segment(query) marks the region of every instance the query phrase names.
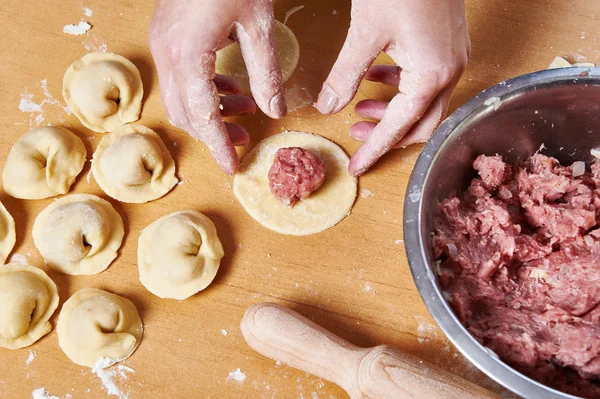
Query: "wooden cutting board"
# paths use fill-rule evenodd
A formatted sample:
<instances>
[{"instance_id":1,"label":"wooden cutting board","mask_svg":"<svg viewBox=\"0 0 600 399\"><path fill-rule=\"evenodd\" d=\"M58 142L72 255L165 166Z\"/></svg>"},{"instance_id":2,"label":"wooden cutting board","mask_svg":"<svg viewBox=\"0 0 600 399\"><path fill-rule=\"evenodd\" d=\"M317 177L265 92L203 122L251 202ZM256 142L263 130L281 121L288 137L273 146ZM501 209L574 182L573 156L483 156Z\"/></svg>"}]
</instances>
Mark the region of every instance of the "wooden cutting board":
<instances>
[{"instance_id":1,"label":"wooden cutting board","mask_svg":"<svg viewBox=\"0 0 600 399\"><path fill-rule=\"evenodd\" d=\"M121 370L111 377L115 387L130 398L173 397L325 398L345 396L341 388L258 355L245 344L238 325L246 308L257 302L276 301L296 310L356 345L372 346L385 342L493 390L500 388L471 366L452 346L427 313L411 278L402 241L402 204L409 175L421 147L390 152L360 182L359 195L351 215L333 229L308 237L288 237L266 230L245 213L231 192L232 179L223 175L201 145L167 123L160 101L157 77L146 42L153 1L49 0L3 0L0 4L0 160L2 165L14 141L29 128L49 124L65 126L85 138L89 158L101 136L85 129L74 116L65 114L61 91L62 76L69 64L89 51L104 49L129 57L141 71L146 91L141 123L159 132L174 155L182 183L163 199L143 205L114 204L125 220L126 236L120 255L110 268L98 276L69 277L48 271L60 289L61 304L78 289L85 287L103 288L132 299L140 311L146 329L142 345L125 364L135 371ZM473 49L470 65L453 98L452 110L483 89L507 78L546 67L557 54L595 62L599 60L600 7L595 0L564 1L558 0L469 0L467 6ZM137 240L142 229L162 215L181 209L196 209L208 215L215 223L227 254L215 281L207 290L183 302L163 300L148 293L138 280L136 257ZM48 392L62 398L106 397L107 391L99 377L69 361L58 347L55 331L29 348L15 351L0 349L0 398L30 398L33 390L44 386ZM296 5L306 6L287 21L301 43L300 67L287 85L316 96L343 42L349 22L349 1L276 0L276 17L282 21L285 11ZM253 145L263 138L288 129L318 133L332 139L352 154L359 145L347 136L349 125L357 120L350 107L336 115L326 118L307 106L276 122L260 114L235 118L249 128ZM36 215L53 200L18 201L0 192L0 199L16 219L17 243L13 256L49 271L33 245L31 231ZM369 82L363 84L354 102L366 98L390 99L394 91ZM105 196L92 178L87 182L89 162L71 192ZM63 26L85 20L93 26L83 37L63 34ZM21 112L19 102L40 104L41 112ZM84 6L93 12L86 16ZM56 324L58 311L51 321Z\"/></svg>"}]
</instances>

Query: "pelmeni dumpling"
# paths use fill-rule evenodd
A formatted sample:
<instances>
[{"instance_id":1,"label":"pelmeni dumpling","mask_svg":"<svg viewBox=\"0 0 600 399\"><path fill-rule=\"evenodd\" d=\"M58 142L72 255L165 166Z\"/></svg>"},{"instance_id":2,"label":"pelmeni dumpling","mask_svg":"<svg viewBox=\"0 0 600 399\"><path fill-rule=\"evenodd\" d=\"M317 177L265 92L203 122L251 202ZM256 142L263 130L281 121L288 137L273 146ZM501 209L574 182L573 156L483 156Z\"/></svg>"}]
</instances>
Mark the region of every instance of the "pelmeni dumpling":
<instances>
[{"instance_id":1,"label":"pelmeni dumpling","mask_svg":"<svg viewBox=\"0 0 600 399\"><path fill-rule=\"evenodd\" d=\"M0 347L11 349L17 349L29 346L51 331L52 326L48 321L58 306L59 298L56 285L42 270L32 266L11 263L0 267Z\"/></svg>"},{"instance_id":2,"label":"pelmeni dumpling","mask_svg":"<svg viewBox=\"0 0 600 399\"><path fill-rule=\"evenodd\" d=\"M63 80L63 96L68 106L84 125L95 132L109 132L120 126L139 119L143 94L143 87L140 73L133 63L121 55L103 52L88 53L80 59L72 63L65 73Z\"/></svg>"},{"instance_id":3,"label":"pelmeni dumpling","mask_svg":"<svg viewBox=\"0 0 600 399\"><path fill-rule=\"evenodd\" d=\"M138 242L138 267L142 284L152 293L162 298L169 298L183 300L206 288L213 280L220 265L221 258L225 255L215 227L211 220L200 212L191 210L177 212L161 217L143 230Z\"/></svg>"},{"instance_id":4,"label":"pelmeni dumpling","mask_svg":"<svg viewBox=\"0 0 600 399\"><path fill-rule=\"evenodd\" d=\"M95 179L106 194L120 201L130 203L143 203L157 199L165 195L177 184L178 180L175 176L175 164L170 153L159 135L152 130L142 125L130 124L119 128L103 138L95 151L92 162L92 169Z\"/></svg>"},{"instance_id":5,"label":"pelmeni dumpling","mask_svg":"<svg viewBox=\"0 0 600 399\"><path fill-rule=\"evenodd\" d=\"M4 264L8 256L12 250L15 244L16 240L16 234L15 223L13 218L1 202L0 203L0 265Z\"/></svg>"},{"instance_id":6,"label":"pelmeni dumpling","mask_svg":"<svg viewBox=\"0 0 600 399\"><path fill-rule=\"evenodd\" d=\"M33 232L34 243L45 260L51 267L63 273L73 275L90 275L97 274L105 270L116 257L124 235L124 225L121 217L110 203L96 196L87 194L73 194L59 199L52 203L39 214L34 223Z\"/></svg>"},{"instance_id":7,"label":"pelmeni dumpling","mask_svg":"<svg viewBox=\"0 0 600 399\"><path fill-rule=\"evenodd\" d=\"M6 193L13 197L23 199L39 199L51 197L67 193L84 166L87 156L87 151L81 139L66 128L49 126L32 129L19 138L12 148L7 158L3 172L3 186Z\"/></svg>"},{"instance_id":8,"label":"pelmeni dumpling","mask_svg":"<svg viewBox=\"0 0 600 399\"><path fill-rule=\"evenodd\" d=\"M57 327L58 341L60 347L70 360L81 366L93 367L102 358L110 359L110 363L125 360L136 350L141 341L143 333L143 325L137 309L133 303L128 299L106 291L90 288L84 288L77 292L65 302L60 312Z\"/></svg>"}]
</instances>

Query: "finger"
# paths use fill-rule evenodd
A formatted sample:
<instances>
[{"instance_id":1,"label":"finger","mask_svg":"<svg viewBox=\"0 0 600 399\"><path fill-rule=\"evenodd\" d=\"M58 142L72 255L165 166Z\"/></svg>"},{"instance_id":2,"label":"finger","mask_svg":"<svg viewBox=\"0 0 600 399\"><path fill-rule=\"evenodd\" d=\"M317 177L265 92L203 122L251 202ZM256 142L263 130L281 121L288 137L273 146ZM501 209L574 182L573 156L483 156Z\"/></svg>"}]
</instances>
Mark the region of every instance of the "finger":
<instances>
[{"instance_id":1,"label":"finger","mask_svg":"<svg viewBox=\"0 0 600 399\"><path fill-rule=\"evenodd\" d=\"M399 85L400 79L400 74L401 70L398 66L392 65L372 65L366 73L364 78L367 80L377 82L396 87Z\"/></svg>"},{"instance_id":2,"label":"finger","mask_svg":"<svg viewBox=\"0 0 600 399\"><path fill-rule=\"evenodd\" d=\"M228 76L216 74L213 80L216 86L219 93L229 95L238 95L243 92L243 88L241 84L236 80Z\"/></svg>"},{"instance_id":3,"label":"finger","mask_svg":"<svg viewBox=\"0 0 600 399\"><path fill-rule=\"evenodd\" d=\"M434 131L446 116L449 106L452 93L454 89L454 86L447 88L434 100L424 116L398 143L397 146L402 148L417 143L422 143L427 141Z\"/></svg>"},{"instance_id":4,"label":"finger","mask_svg":"<svg viewBox=\"0 0 600 399\"><path fill-rule=\"evenodd\" d=\"M247 23L237 27L237 36L248 73L251 91L257 104L264 113L270 117L278 119L286 115L287 109L284 94L282 75L274 37L274 18L271 8L271 12L265 12L255 17Z\"/></svg>"},{"instance_id":5,"label":"finger","mask_svg":"<svg viewBox=\"0 0 600 399\"><path fill-rule=\"evenodd\" d=\"M225 122L225 125L229 135L231 141L234 146L240 146L247 145L250 140L250 136L245 128L238 124L233 123Z\"/></svg>"},{"instance_id":6,"label":"finger","mask_svg":"<svg viewBox=\"0 0 600 399\"><path fill-rule=\"evenodd\" d=\"M221 116L224 117L243 114L252 113L256 113L256 105L253 99L246 96L234 95L220 97L221 111Z\"/></svg>"},{"instance_id":7,"label":"finger","mask_svg":"<svg viewBox=\"0 0 600 399\"><path fill-rule=\"evenodd\" d=\"M355 111L359 116L372 119L381 120L384 116L386 110L390 102L370 99L366 99L368 100L363 100L357 103L355 107Z\"/></svg>"},{"instance_id":8,"label":"finger","mask_svg":"<svg viewBox=\"0 0 600 399\"><path fill-rule=\"evenodd\" d=\"M233 175L239 169L239 159L220 114L219 109L220 100L215 83L213 81L215 65L215 52L207 51L194 55L187 55L178 63L173 66L177 83L185 109L187 113L191 126L190 134L205 143L214 159L227 174Z\"/></svg>"},{"instance_id":9,"label":"finger","mask_svg":"<svg viewBox=\"0 0 600 399\"><path fill-rule=\"evenodd\" d=\"M350 173L356 176L361 175L400 140L425 113L432 101L443 87L447 85L449 80L445 76L432 74L421 74L403 70L400 83L400 92L391 101L383 118L373 130L366 141L355 153L352 157L349 166Z\"/></svg>"},{"instance_id":10,"label":"finger","mask_svg":"<svg viewBox=\"0 0 600 399\"><path fill-rule=\"evenodd\" d=\"M362 121L358 122L351 126L349 134L353 138L357 140L362 142L366 141L373 130L377 124L372 122ZM396 144L391 148L401 148L401 145Z\"/></svg>"},{"instance_id":11,"label":"finger","mask_svg":"<svg viewBox=\"0 0 600 399\"><path fill-rule=\"evenodd\" d=\"M367 70L381 50L383 46L381 46L374 40L364 39L373 35L359 31L351 26L348 32L348 36L332 69L328 77L324 83L315 106L322 114L332 114L338 112L342 109L350 102L357 92L359 85Z\"/></svg>"}]
</instances>

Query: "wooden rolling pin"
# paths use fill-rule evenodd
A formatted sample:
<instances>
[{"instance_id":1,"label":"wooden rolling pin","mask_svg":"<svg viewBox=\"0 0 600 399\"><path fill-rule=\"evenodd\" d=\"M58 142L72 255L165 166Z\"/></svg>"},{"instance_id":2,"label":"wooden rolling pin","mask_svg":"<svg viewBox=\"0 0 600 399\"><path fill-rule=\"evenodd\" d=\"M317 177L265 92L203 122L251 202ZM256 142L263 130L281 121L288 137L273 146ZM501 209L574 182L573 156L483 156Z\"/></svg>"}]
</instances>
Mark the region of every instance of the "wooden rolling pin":
<instances>
[{"instance_id":1,"label":"wooden rolling pin","mask_svg":"<svg viewBox=\"0 0 600 399\"><path fill-rule=\"evenodd\" d=\"M246 312L241 323L241 331L248 344L255 350L263 355L330 381L342 387L353 398L384 398L449 399L498 398L498 396L478 386L389 346L383 345L372 348L360 348L344 340L291 310L273 303L262 303L250 307Z\"/></svg>"}]
</instances>

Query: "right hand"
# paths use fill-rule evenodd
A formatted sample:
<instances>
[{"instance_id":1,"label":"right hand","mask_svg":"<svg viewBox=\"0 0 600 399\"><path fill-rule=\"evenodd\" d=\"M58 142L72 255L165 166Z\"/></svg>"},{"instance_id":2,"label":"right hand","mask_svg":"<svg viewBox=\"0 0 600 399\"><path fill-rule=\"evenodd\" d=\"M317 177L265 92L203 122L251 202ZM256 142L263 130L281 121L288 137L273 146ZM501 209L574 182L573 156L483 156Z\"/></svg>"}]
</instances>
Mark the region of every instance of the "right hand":
<instances>
[{"instance_id":1,"label":"right hand","mask_svg":"<svg viewBox=\"0 0 600 399\"><path fill-rule=\"evenodd\" d=\"M275 45L273 29L274 21L272 0L249 0L242 2L234 0L156 0L154 11L149 31L149 46L158 71L162 102L170 123L188 132L191 136L204 142L219 165L227 174L233 175L239 168L239 159L234 146L249 143L249 134L241 125L224 122L221 117L255 111L255 103L251 98L237 95L242 91L241 85L232 78L215 74L216 52L235 40L239 41L248 72L252 94L260 109L269 117L281 119L287 112L284 96L281 71Z\"/></svg>"}]
</instances>

